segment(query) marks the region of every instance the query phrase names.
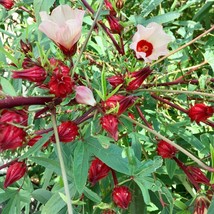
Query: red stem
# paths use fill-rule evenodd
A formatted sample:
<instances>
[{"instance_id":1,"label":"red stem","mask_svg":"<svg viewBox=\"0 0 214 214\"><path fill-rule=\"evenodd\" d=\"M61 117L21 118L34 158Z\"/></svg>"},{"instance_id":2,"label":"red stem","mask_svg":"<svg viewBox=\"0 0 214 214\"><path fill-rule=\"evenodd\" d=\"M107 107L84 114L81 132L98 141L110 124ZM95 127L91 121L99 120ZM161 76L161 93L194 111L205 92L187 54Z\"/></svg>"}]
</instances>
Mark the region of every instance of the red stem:
<instances>
[{"instance_id":1,"label":"red stem","mask_svg":"<svg viewBox=\"0 0 214 214\"><path fill-rule=\"evenodd\" d=\"M148 127L151 129L153 129L153 127L151 125L146 119L139 106L137 104L136 108L138 112L139 115L143 121L146 125Z\"/></svg>"},{"instance_id":2,"label":"red stem","mask_svg":"<svg viewBox=\"0 0 214 214\"><path fill-rule=\"evenodd\" d=\"M2 165L1 167L0 165L0 170L9 166L18 160L18 158L16 158L12 160L7 163Z\"/></svg>"},{"instance_id":3,"label":"red stem","mask_svg":"<svg viewBox=\"0 0 214 214\"><path fill-rule=\"evenodd\" d=\"M189 111L173 103L169 102L169 101L158 96L154 93L151 93L151 95L153 98L165 103L170 106L181 111L182 112L186 113L187 115L188 112Z\"/></svg>"},{"instance_id":4,"label":"red stem","mask_svg":"<svg viewBox=\"0 0 214 214\"><path fill-rule=\"evenodd\" d=\"M38 105L44 105L49 102L54 101L54 103L55 105L60 103L62 100L61 98L45 97L7 97L6 99L0 100L0 109L11 108L19 106Z\"/></svg>"},{"instance_id":5,"label":"red stem","mask_svg":"<svg viewBox=\"0 0 214 214\"><path fill-rule=\"evenodd\" d=\"M112 169L111 170L114 183L115 186L119 185L118 184L118 182L115 171Z\"/></svg>"},{"instance_id":6,"label":"red stem","mask_svg":"<svg viewBox=\"0 0 214 214\"><path fill-rule=\"evenodd\" d=\"M122 55L124 55L124 52L122 48L122 51L120 47L112 35L109 30L102 21L99 21L100 26L101 26L106 33L112 41L118 52ZM86 0L81 0L85 7L86 7L94 16L95 12L87 2Z\"/></svg>"}]
</instances>

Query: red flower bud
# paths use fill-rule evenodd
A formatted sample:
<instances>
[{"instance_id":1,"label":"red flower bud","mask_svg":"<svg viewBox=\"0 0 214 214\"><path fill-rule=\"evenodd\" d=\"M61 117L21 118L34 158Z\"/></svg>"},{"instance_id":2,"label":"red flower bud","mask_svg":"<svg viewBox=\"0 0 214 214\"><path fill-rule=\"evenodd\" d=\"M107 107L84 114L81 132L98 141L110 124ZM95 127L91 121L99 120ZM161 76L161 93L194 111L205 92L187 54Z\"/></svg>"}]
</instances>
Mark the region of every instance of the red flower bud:
<instances>
[{"instance_id":1,"label":"red flower bud","mask_svg":"<svg viewBox=\"0 0 214 214\"><path fill-rule=\"evenodd\" d=\"M104 0L105 7L110 11L110 15L115 16L116 16L116 12L113 7L110 1L106 0Z\"/></svg>"},{"instance_id":2,"label":"red flower bud","mask_svg":"<svg viewBox=\"0 0 214 214\"><path fill-rule=\"evenodd\" d=\"M34 146L34 144L36 144L42 137L42 135L38 135L34 137L29 140L27 144L30 146ZM45 148L49 145L50 141L49 139L42 147Z\"/></svg>"},{"instance_id":3,"label":"red flower bud","mask_svg":"<svg viewBox=\"0 0 214 214\"><path fill-rule=\"evenodd\" d=\"M4 151L10 149L10 150L14 150L19 147L20 147L24 144L22 144L26 135L25 131L23 131L23 129L17 127L12 125L0 125L0 151Z\"/></svg>"},{"instance_id":4,"label":"red flower bud","mask_svg":"<svg viewBox=\"0 0 214 214\"><path fill-rule=\"evenodd\" d=\"M194 210L193 214L206 214L210 204L210 201L204 196L200 196L196 198L194 205Z\"/></svg>"},{"instance_id":5,"label":"red flower bud","mask_svg":"<svg viewBox=\"0 0 214 214\"><path fill-rule=\"evenodd\" d=\"M23 162L16 162L12 164L11 164L8 169L6 174L6 178L4 184L4 188L6 188L18 180L22 178L25 174L27 170L27 167L25 163Z\"/></svg>"},{"instance_id":6,"label":"red flower bud","mask_svg":"<svg viewBox=\"0 0 214 214\"><path fill-rule=\"evenodd\" d=\"M109 115L104 115L101 119L100 117L100 122L103 129L107 131L112 138L116 141L118 140L118 120L116 116L111 114L107 114Z\"/></svg>"},{"instance_id":7,"label":"red flower bud","mask_svg":"<svg viewBox=\"0 0 214 214\"><path fill-rule=\"evenodd\" d=\"M23 62L22 63L22 68L26 69L31 68L37 64L29 58L24 58Z\"/></svg>"},{"instance_id":8,"label":"red flower bud","mask_svg":"<svg viewBox=\"0 0 214 214\"><path fill-rule=\"evenodd\" d=\"M113 88L115 88L119 85L124 83L124 77L121 75L117 75L115 76L114 76L107 78L107 81L111 84Z\"/></svg>"},{"instance_id":9,"label":"red flower bud","mask_svg":"<svg viewBox=\"0 0 214 214\"><path fill-rule=\"evenodd\" d=\"M202 121L203 122L207 120L207 119L213 115L214 111L214 107L212 106L206 106L206 105L202 103L198 103L196 104L190 108L188 112L188 116L190 117L192 121L196 121L198 123Z\"/></svg>"},{"instance_id":10,"label":"red flower bud","mask_svg":"<svg viewBox=\"0 0 214 214\"><path fill-rule=\"evenodd\" d=\"M100 180L107 176L109 171L110 171L110 169L107 165L97 158L95 158L92 162L90 168L89 167L88 179L89 181L92 185L93 186Z\"/></svg>"},{"instance_id":11,"label":"red flower bud","mask_svg":"<svg viewBox=\"0 0 214 214\"><path fill-rule=\"evenodd\" d=\"M24 54L29 54L27 53L32 52L32 48L31 44L27 42L25 44L21 39L20 41L20 45L22 50Z\"/></svg>"},{"instance_id":12,"label":"red flower bud","mask_svg":"<svg viewBox=\"0 0 214 214\"><path fill-rule=\"evenodd\" d=\"M66 65L60 60L54 59L56 58L52 58L50 59L49 60L49 61L52 67L54 72L57 73L58 71L58 70L64 74L62 75L69 75L70 69L67 65Z\"/></svg>"},{"instance_id":13,"label":"red flower bud","mask_svg":"<svg viewBox=\"0 0 214 214\"><path fill-rule=\"evenodd\" d=\"M210 185L210 181L204 174L200 169L201 168L190 166L188 166L187 169L197 183L202 183L206 185Z\"/></svg>"},{"instance_id":14,"label":"red flower bud","mask_svg":"<svg viewBox=\"0 0 214 214\"><path fill-rule=\"evenodd\" d=\"M176 148L163 140L162 140L158 142L157 147L157 151L158 155L159 155L163 158L173 158L175 155L177 151Z\"/></svg>"},{"instance_id":15,"label":"red flower bud","mask_svg":"<svg viewBox=\"0 0 214 214\"><path fill-rule=\"evenodd\" d=\"M152 70L151 71L150 67L146 67L138 71L133 72L129 74L128 75L129 78L131 78L131 80L128 84L127 88L125 89L128 91L132 91L138 89L142 84L147 77L151 74Z\"/></svg>"},{"instance_id":16,"label":"red flower bud","mask_svg":"<svg viewBox=\"0 0 214 214\"><path fill-rule=\"evenodd\" d=\"M0 4L4 6L7 10L9 10L13 7L14 3L14 0L0 0Z\"/></svg>"},{"instance_id":17,"label":"red flower bud","mask_svg":"<svg viewBox=\"0 0 214 214\"><path fill-rule=\"evenodd\" d=\"M103 108L103 109L105 112L109 110L111 110L117 107L119 107L119 102L126 97L122 95L117 94L119 95L114 95L109 98L105 101L104 100L101 104ZM117 110L118 112L118 109Z\"/></svg>"},{"instance_id":18,"label":"red flower bud","mask_svg":"<svg viewBox=\"0 0 214 214\"><path fill-rule=\"evenodd\" d=\"M125 112L128 108L132 106L137 98L133 96L127 96L120 100L119 105L118 115L120 115Z\"/></svg>"},{"instance_id":19,"label":"red flower bud","mask_svg":"<svg viewBox=\"0 0 214 214\"><path fill-rule=\"evenodd\" d=\"M120 25L118 20L115 16L109 15L108 17L107 15L107 20L108 20L111 31L111 33L116 34L121 34L121 33L123 29L124 28Z\"/></svg>"},{"instance_id":20,"label":"red flower bud","mask_svg":"<svg viewBox=\"0 0 214 214\"><path fill-rule=\"evenodd\" d=\"M127 209L131 201L132 197L131 193L128 187L124 186L118 186L113 189L112 197L115 204L119 207L123 209Z\"/></svg>"},{"instance_id":21,"label":"red flower bud","mask_svg":"<svg viewBox=\"0 0 214 214\"><path fill-rule=\"evenodd\" d=\"M26 126L27 125L27 121L28 117L26 112L23 110L9 110L6 109L2 110L0 119L0 123L15 123Z\"/></svg>"},{"instance_id":22,"label":"red flower bud","mask_svg":"<svg viewBox=\"0 0 214 214\"><path fill-rule=\"evenodd\" d=\"M25 69L21 71L12 71L13 73L12 77L15 78L19 78L27 80L32 82L41 83L46 79L47 74L45 70L42 67L35 65L33 67Z\"/></svg>"},{"instance_id":23,"label":"red flower bud","mask_svg":"<svg viewBox=\"0 0 214 214\"><path fill-rule=\"evenodd\" d=\"M65 121L67 122L62 122L61 125L58 126L58 128L59 140L64 143L67 143L72 141L75 140L76 136L78 136L79 135L78 130L79 129L77 125L74 122L70 121ZM55 142L55 137L52 137L52 141Z\"/></svg>"},{"instance_id":24,"label":"red flower bud","mask_svg":"<svg viewBox=\"0 0 214 214\"><path fill-rule=\"evenodd\" d=\"M124 4L124 0L117 0L116 3L116 5L117 9L121 10L123 8Z\"/></svg>"},{"instance_id":25,"label":"red flower bud","mask_svg":"<svg viewBox=\"0 0 214 214\"><path fill-rule=\"evenodd\" d=\"M70 76L69 75L64 73L59 69L58 70L54 72L50 80L49 84L48 84L50 89L50 93L54 94L57 97L65 98L65 97L73 92L74 83Z\"/></svg>"}]
</instances>

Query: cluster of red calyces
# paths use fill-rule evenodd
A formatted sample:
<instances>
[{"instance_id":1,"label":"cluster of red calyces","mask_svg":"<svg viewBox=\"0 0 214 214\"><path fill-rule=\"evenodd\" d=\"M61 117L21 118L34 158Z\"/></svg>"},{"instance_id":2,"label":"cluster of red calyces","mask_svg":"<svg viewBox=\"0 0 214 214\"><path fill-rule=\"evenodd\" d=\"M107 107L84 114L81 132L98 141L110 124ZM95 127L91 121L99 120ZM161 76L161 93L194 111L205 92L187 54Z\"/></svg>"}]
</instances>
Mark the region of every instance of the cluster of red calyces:
<instances>
[{"instance_id":1,"label":"cluster of red calyces","mask_svg":"<svg viewBox=\"0 0 214 214\"><path fill-rule=\"evenodd\" d=\"M91 163L88 173L88 180L91 184L93 186L99 181L108 176L110 170L112 173L115 186L113 189L112 194L112 199L116 206L117 206L122 209L128 209L130 203L132 199L132 195L128 187L124 186L118 186L118 182L114 170L112 169L100 160L101 159L95 158ZM109 214L107 213L111 214L115 213L114 210L107 209L109 210L105 210L101 213Z\"/></svg>"},{"instance_id":2,"label":"cluster of red calyces","mask_svg":"<svg viewBox=\"0 0 214 214\"><path fill-rule=\"evenodd\" d=\"M46 67L41 66L40 62L33 62L31 59L27 58L23 61L23 65L22 65L24 69L20 71L13 71L13 73L12 77L14 78L18 78L26 80L32 82L36 83L39 87L41 87L45 89L49 89L49 92L57 97L64 98L70 94L74 91L74 87L75 85L73 79L69 76L70 68L61 61L53 58L49 59L49 65L44 66ZM49 80L47 84L46 82L47 77ZM51 70L48 73L47 70Z\"/></svg>"}]
</instances>

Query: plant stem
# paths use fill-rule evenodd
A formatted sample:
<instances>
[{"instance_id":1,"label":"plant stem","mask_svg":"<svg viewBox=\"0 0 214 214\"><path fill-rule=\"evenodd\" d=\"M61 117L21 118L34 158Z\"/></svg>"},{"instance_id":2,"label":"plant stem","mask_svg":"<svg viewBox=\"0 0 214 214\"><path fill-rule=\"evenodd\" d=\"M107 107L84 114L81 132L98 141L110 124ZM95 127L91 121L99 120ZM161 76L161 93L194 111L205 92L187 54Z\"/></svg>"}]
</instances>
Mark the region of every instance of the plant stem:
<instances>
[{"instance_id":1,"label":"plant stem","mask_svg":"<svg viewBox=\"0 0 214 214\"><path fill-rule=\"evenodd\" d=\"M18 158L16 158L8 162L7 163L0 166L0 170L9 166L14 163L18 161Z\"/></svg>"},{"instance_id":2,"label":"plant stem","mask_svg":"<svg viewBox=\"0 0 214 214\"><path fill-rule=\"evenodd\" d=\"M176 148L180 151L182 152L194 161L200 166L204 169L210 171L210 172L214 172L214 168L208 166L201 161L189 152L177 144L170 140L154 130L150 129L149 127L145 126L142 124L132 119L127 116L123 115L120 116L139 126L142 128L143 128L154 135L160 139L164 140L165 141Z\"/></svg>"},{"instance_id":3,"label":"plant stem","mask_svg":"<svg viewBox=\"0 0 214 214\"><path fill-rule=\"evenodd\" d=\"M157 64L170 56L186 47L193 43L201 38L205 35L212 31L213 29L214 31L214 26L212 26L212 27L203 33L201 34L197 37L189 42L173 51L172 51L168 54L165 56L164 56L150 65L150 67L151 67Z\"/></svg>"},{"instance_id":4,"label":"plant stem","mask_svg":"<svg viewBox=\"0 0 214 214\"><path fill-rule=\"evenodd\" d=\"M58 155L59 160L62 174L63 182L64 184L65 194L67 198L67 200L68 214L73 214L71 201L71 197L70 195L68 183L65 167L62 154L59 138L57 127L56 118L55 110L52 110L51 114L51 118L53 126L54 132L56 143L56 144Z\"/></svg>"},{"instance_id":5,"label":"plant stem","mask_svg":"<svg viewBox=\"0 0 214 214\"><path fill-rule=\"evenodd\" d=\"M99 16L101 12L104 1L105 0L100 0L100 4L98 10L96 14L92 25L89 31L84 43L82 47L79 55L74 65L74 67L72 71L71 75L73 78L73 76L78 65L82 55L85 49L90 37L95 26ZM86 80L88 84L89 87L90 83L87 75L86 72L84 72Z\"/></svg>"},{"instance_id":6,"label":"plant stem","mask_svg":"<svg viewBox=\"0 0 214 214\"><path fill-rule=\"evenodd\" d=\"M191 91L175 90L159 89L139 89L139 91L155 92L159 92L170 93L174 93L181 94L179 93L186 94L198 95L210 97L214 98L214 94L201 92L195 91Z\"/></svg>"}]
</instances>

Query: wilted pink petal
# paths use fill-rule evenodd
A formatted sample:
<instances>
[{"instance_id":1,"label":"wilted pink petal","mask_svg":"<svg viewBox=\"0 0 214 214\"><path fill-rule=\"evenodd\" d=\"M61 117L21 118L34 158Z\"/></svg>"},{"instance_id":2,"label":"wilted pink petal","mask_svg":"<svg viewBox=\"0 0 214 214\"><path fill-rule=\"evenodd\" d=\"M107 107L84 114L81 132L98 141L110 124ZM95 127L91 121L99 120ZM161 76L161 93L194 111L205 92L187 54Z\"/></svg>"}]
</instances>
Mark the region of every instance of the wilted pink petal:
<instances>
[{"instance_id":1,"label":"wilted pink petal","mask_svg":"<svg viewBox=\"0 0 214 214\"><path fill-rule=\"evenodd\" d=\"M137 25L137 31L133 37L132 40L132 44L131 42L130 48L134 50L137 58L143 58L146 62L150 62L153 60L157 60L159 56L166 55L168 52L167 46L170 41L171 41L171 37L164 32L162 26L154 22L150 22L145 28L143 25Z\"/></svg>"},{"instance_id":2,"label":"wilted pink petal","mask_svg":"<svg viewBox=\"0 0 214 214\"><path fill-rule=\"evenodd\" d=\"M80 104L84 104L94 106L96 105L96 101L95 100L92 92L88 87L84 86L77 86L75 87L76 97L75 95L76 102Z\"/></svg>"},{"instance_id":3,"label":"wilted pink petal","mask_svg":"<svg viewBox=\"0 0 214 214\"><path fill-rule=\"evenodd\" d=\"M50 16L45 11L41 12L40 13L41 18L42 22L39 26L39 30L43 32L58 45L65 55L73 55L75 52L75 46L79 39L81 35L82 26L83 18L85 11L77 9L73 9L68 5L59 5L59 6L55 8L52 12Z\"/></svg>"}]
</instances>

